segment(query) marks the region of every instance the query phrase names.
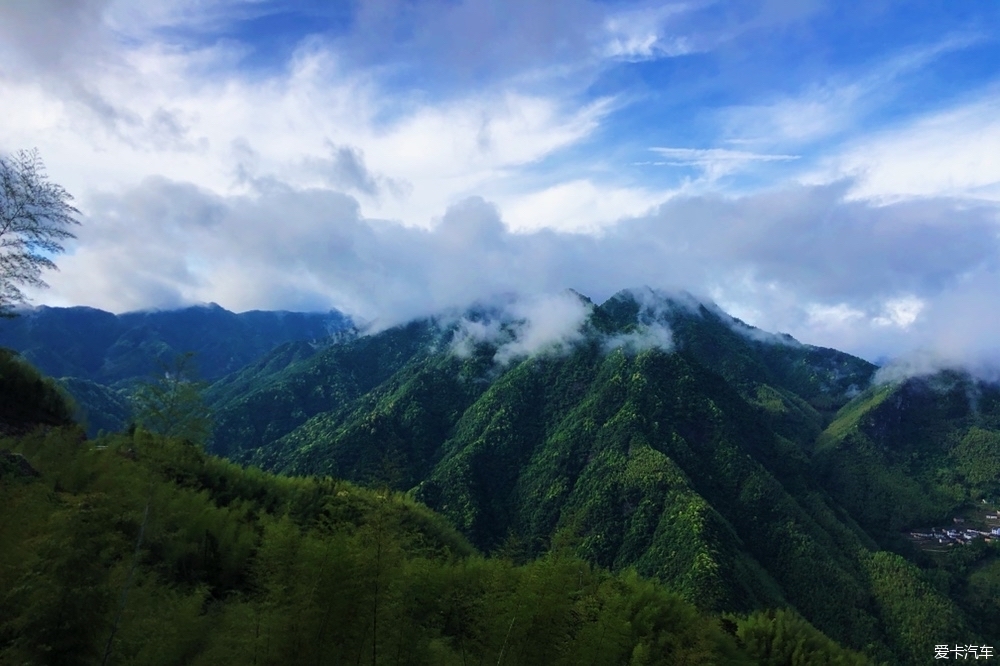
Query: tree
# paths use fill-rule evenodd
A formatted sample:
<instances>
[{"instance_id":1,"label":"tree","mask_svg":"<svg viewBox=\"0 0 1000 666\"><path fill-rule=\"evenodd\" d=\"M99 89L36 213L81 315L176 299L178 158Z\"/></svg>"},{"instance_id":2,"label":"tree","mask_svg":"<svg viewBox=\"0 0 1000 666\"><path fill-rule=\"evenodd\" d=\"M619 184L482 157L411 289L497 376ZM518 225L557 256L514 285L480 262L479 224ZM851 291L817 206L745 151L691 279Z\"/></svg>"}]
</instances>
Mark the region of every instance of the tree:
<instances>
[{"instance_id":1,"label":"tree","mask_svg":"<svg viewBox=\"0 0 1000 666\"><path fill-rule=\"evenodd\" d=\"M76 237L68 228L80 222L75 217L80 212L69 203L74 198L57 184L49 182L41 159L36 150L21 151L9 156L0 155L0 316L11 316L10 307L28 302L20 287L47 287L41 276L42 270L57 268L51 257L65 250L60 242Z\"/></svg>"},{"instance_id":2,"label":"tree","mask_svg":"<svg viewBox=\"0 0 1000 666\"><path fill-rule=\"evenodd\" d=\"M162 364L160 374L152 380L140 386L135 395L136 421L147 430L169 437L185 439L197 444L205 444L211 432L210 412L202 396L205 384L197 380L192 352L178 355L171 365Z\"/></svg>"}]
</instances>

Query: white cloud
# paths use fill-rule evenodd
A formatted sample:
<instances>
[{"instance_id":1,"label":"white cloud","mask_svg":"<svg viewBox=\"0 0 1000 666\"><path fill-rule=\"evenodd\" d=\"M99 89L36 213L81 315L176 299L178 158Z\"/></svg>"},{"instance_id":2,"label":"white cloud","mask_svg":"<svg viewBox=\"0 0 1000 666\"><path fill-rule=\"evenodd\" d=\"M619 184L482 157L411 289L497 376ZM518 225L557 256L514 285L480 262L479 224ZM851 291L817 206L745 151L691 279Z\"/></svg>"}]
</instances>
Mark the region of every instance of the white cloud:
<instances>
[{"instance_id":1,"label":"white cloud","mask_svg":"<svg viewBox=\"0 0 1000 666\"><path fill-rule=\"evenodd\" d=\"M864 318L864 312L845 303L840 303L832 305L814 304L806 305L806 311L809 325L829 328L851 326L858 321Z\"/></svg>"},{"instance_id":2,"label":"white cloud","mask_svg":"<svg viewBox=\"0 0 1000 666\"><path fill-rule=\"evenodd\" d=\"M905 125L854 141L837 157L830 160L829 170L835 175L850 175L858 180L852 195L861 198L933 197L938 196L967 197L1000 201L1000 102L994 89L982 99L924 116Z\"/></svg>"},{"instance_id":3,"label":"white cloud","mask_svg":"<svg viewBox=\"0 0 1000 666\"><path fill-rule=\"evenodd\" d=\"M773 146L803 146L851 131L856 131L869 116L890 103L898 96L904 80L948 53L970 47L982 39L977 35L960 34L946 36L934 44L905 50L872 65L861 71L848 73L833 73L824 80L811 83L796 94L781 96L758 104L734 106L723 113L725 134L731 139Z\"/></svg>"},{"instance_id":4,"label":"white cloud","mask_svg":"<svg viewBox=\"0 0 1000 666\"><path fill-rule=\"evenodd\" d=\"M852 141L811 176L818 185L786 186L734 198L638 185L614 165L618 132L646 144L669 141L612 126L628 95L594 98L595 90L619 91L613 80L631 66L620 63L722 48L764 26L787 26L822 9L819 3L770 2L705 18L702 3L630 6L575 1L361 2L346 33L303 40L289 60L251 68L252 46L219 38L235 13L248 18L271 9L254 2L44 0L0 5L0 150L38 146L52 178L75 194L86 221L45 298L49 303L90 304L117 310L214 300L230 308L339 308L383 326L499 293L551 293L570 286L599 300L629 284L707 292L752 324L873 356L900 349L990 350L1000 327L985 304L1000 299L996 201L1000 201L1000 107L993 89L973 100ZM898 83L944 53L970 43L958 37L893 58L866 71L831 74L791 95L743 96L744 105L728 110L718 148L659 147L661 161L698 168L710 186L722 175L793 162L815 164L808 148L853 132L896 98ZM569 312L549 323L535 312L517 335L526 350L573 336L556 324L575 321ZM714 92L683 79L678 98L685 109ZM666 345L666 332L645 331Z\"/></svg>"},{"instance_id":5,"label":"white cloud","mask_svg":"<svg viewBox=\"0 0 1000 666\"><path fill-rule=\"evenodd\" d=\"M588 179L580 179L559 183L539 191L498 197L505 220L514 231L527 231L543 228L574 232L594 232L617 223L621 219L640 216L669 197L667 193L627 187L617 187L613 185L599 185Z\"/></svg>"},{"instance_id":6,"label":"white cloud","mask_svg":"<svg viewBox=\"0 0 1000 666\"><path fill-rule=\"evenodd\" d=\"M582 328L592 310L591 306L571 292L548 294L514 295L505 299L494 299L477 318L461 317L456 325L450 345L452 352L461 357L468 357L480 344L489 344L495 348L494 361L504 366L514 360L539 354L563 353L583 337Z\"/></svg>"},{"instance_id":7,"label":"white cloud","mask_svg":"<svg viewBox=\"0 0 1000 666\"><path fill-rule=\"evenodd\" d=\"M616 335L609 338L604 345L607 350L622 349L630 354L654 348L669 352L674 349L674 343L672 333L668 326L658 322L647 325L641 325L631 332Z\"/></svg>"},{"instance_id":8,"label":"white cloud","mask_svg":"<svg viewBox=\"0 0 1000 666\"><path fill-rule=\"evenodd\" d=\"M871 357L933 341L949 347L987 348L1000 328L983 304L1000 300L1000 251L995 208L964 206L945 200L875 206L842 198L848 186L799 188L734 198L679 196L645 214L603 229L599 235L550 230L512 232L496 206L474 197L450 207L437 225L428 230L365 217L355 197L320 189L298 189L272 179L248 194L220 195L188 183L152 177L137 186L95 197L70 253L60 259L61 272L46 277L53 290L43 295L50 303L88 304L115 311L211 300L233 309L336 307L382 327L500 293L551 293L569 287L600 301L626 285L648 285L709 295L756 327L790 333L803 342L835 346ZM524 330L523 340L533 340L532 328Z\"/></svg>"},{"instance_id":9,"label":"white cloud","mask_svg":"<svg viewBox=\"0 0 1000 666\"><path fill-rule=\"evenodd\" d=\"M721 177L740 170L753 163L790 161L800 159L795 155L773 154L765 154L720 148L704 149L654 147L649 149L657 153L669 161L653 162L654 165L684 166L695 166L702 170L705 176L709 181L713 181Z\"/></svg>"},{"instance_id":10,"label":"white cloud","mask_svg":"<svg viewBox=\"0 0 1000 666\"><path fill-rule=\"evenodd\" d=\"M871 320L877 326L894 326L905 329L915 323L926 305L920 298L910 295L886 301L882 314Z\"/></svg>"},{"instance_id":11,"label":"white cloud","mask_svg":"<svg viewBox=\"0 0 1000 666\"><path fill-rule=\"evenodd\" d=\"M590 307L574 294L564 292L556 295L546 296L535 296L516 301L510 310L515 323L516 332L513 340L500 346L494 358L498 362L503 364L517 358L544 352L553 353L560 353L582 338L581 328L590 313Z\"/></svg>"},{"instance_id":12,"label":"white cloud","mask_svg":"<svg viewBox=\"0 0 1000 666\"><path fill-rule=\"evenodd\" d=\"M458 323L450 343L450 351L461 358L467 358L473 354L476 347L482 344L495 344L506 334L502 327L503 321L499 318L484 320L474 320L463 317Z\"/></svg>"},{"instance_id":13,"label":"white cloud","mask_svg":"<svg viewBox=\"0 0 1000 666\"><path fill-rule=\"evenodd\" d=\"M604 25L606 39L601 51L604 57L629 61L638 61L685 55L698 51L691 37L684 35L670 35L669 30L670 19L677 15L692 10L691 5L684 3L674 3L651 8L647 7L619 12L608 17Z\"/></svg>"},{"instance_id":14,"label":"white cloud","mask_svg":"<svg viewBox=\"0 0 1000 666\"><path fill-rule=\"evenodd\" d=\"M73 97L31 81L0 81L0 114L9 119L0 129L0 148L15 149L25 143L39 147L52 175L86 204L95 171L101 173L100 188L119 189L154 175L193 182L222 194L244 191L244 157L253 155L255 177L273 177L300 185L343 185L344 168L339 168L339 183L330 182L331 169L316 169L331 160L331 144L363 156L365 169L398 195L380 197L373 181L356 190L364 214L426 226L450 204L475 192L499 188L513 170L540 160L582 140L595 130L609 106L605 99L570 109L554 98L508 91L487 90L436 103L406 98L379 88L369 77L344 72L335 53L320 44L305 45L285 72L257 79L231 74L212 74L214 63L228 57L223 47L187 53L153 46L126 52L123 69L89 71L90 85L120 118L101 131L92 113L80 113ZM387 108L399 110L390 120L382 118Z\"/></svg>"}]
</instances>

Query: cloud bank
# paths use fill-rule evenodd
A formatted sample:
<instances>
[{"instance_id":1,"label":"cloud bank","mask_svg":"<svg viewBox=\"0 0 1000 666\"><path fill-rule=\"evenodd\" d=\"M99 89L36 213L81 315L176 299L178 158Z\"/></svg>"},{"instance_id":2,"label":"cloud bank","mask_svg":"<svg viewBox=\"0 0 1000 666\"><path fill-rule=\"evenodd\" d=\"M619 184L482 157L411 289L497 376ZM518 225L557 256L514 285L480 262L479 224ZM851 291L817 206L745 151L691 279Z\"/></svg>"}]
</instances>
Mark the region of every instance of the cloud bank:
<instances>
[{"instance_id":1,"label":"cloud bank","mask_svg":"<svg viewBox=\"0 0 1000 666\"><path fill-rule=\"evenodd\" d=\"M877 206L844 197L851 183L787 189L742 197L707 196L674 198L645 215L626 219L598 234L553 231L512 232L497 206L476 196L454 204L430 230L363 216L353 196L324 189L298 189L276 180L261 181L253 194L222 196L184 182L153 177L132 188L95 197L77 241L49 281L63 300L118 311L213 301L236 310L257 308L340 309L383 327L503 293L525 294L554 293L570 287L600 302L625 285L645 284L670 290L686 289L761 328L786 332L805 342L841 347L867 356L930 344L950 349L983 350L994 347L1000 316L989 304L1000 300L1000 245L996 207L943 200Z\"/></svg>"}]
</instances>

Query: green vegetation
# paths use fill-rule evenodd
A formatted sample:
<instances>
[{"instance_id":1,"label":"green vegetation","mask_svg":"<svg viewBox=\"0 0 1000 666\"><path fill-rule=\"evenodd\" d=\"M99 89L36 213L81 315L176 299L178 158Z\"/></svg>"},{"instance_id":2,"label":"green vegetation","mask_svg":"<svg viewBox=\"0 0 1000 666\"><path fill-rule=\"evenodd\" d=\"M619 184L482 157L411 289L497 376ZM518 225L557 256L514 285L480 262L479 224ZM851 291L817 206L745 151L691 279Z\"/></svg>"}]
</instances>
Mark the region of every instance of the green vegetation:
<instances>
[{"instance_id":1,"label":"green vegetation","mask_svg":"<svg viewBox=\"0 0 1000 666\"><path fill-rule=\"evenodd\" d=\"M454 329L426 320L318 349L306 343L284 344L204 392L216 416L210 451L291 476L274 476L205 455L196 434L158 424L148 409L133 432L87 440L71 427L30 432L32 420L22 417L0 460L4 501L0 590L22 590L0 597L0 663L39 660L38 654L88 655L81 663L128 662L207 663L749 663L787 664L926 663L939 643L998 645L1000 548L984 542L935 550L917 548L901 531L944 524L959 514L979 528L1000 497L1000 390L955 372L867 389L874 367L856 358L761 333L697 303L624 294L592 308L580 342L560 351L495 362L498 341L482 340L458 355L450 351ZM669 325L674 347L612 347L607 340ZM59 391L11 356L16 372L58 411ZM160 391L197 389L177 371L164 377ZM120 394L85 385L111 412ZM63 405L62 416L33 421L64 426L73 411ZM83 606L96 609L91 623L71 619ZM160 622L176 629L146 638Z\"/></svg>"},{"instance_id":2,"label":"green vegetation","mask_svg":"<svg viewBox=\"0 0 1000 666\"><path fill-rule=\"evenodd\" d=\"M53 380L44 377L35 369L10 350L0 348L0 422L0 435L22 433L38 424L53 425L65 425L72 422L73 410L64 392Z\"/></svg>"},{"instance_id":3,"label":"green vegetation","mask_svg":"<svg viewBox=\"0 0 1000 666\"><path fill-rule=\"evenodd\" d=\"M59 379L59 384L67 393L71 395L76 406L75 420L85 427L89 436L96 436L101 432L118 432L126 429L132 420L133 408L127 391L112 388L89 380L72 377Z\"/></svg>"},{"instance_id":4,"label":"green vegetation","mask_svg":"<svg viewBox=\"0 0 1000 666\"><path fill-rule=\"evenodd\" d=\"M281 345L298 342L311 352L310 341L335 339L340 335L350 335L350 322L340 313L303 313L251 311L237 314L212 304L168 311L141 311L116 315L89 307L56 308L44 306L19 312L18 317L0 322L0 346L14 349L46 374L54 377L84 379L117 389L129 388L132 382L155 372L161 362L169 363L178 355L193 351L197 359L200 371L206 380L213 381L240 370Z\"/></svg>"},{"instance_id":5,"label":"green vegetation","mask_svg":"<svg viewBox=\"0 0 1000 666\"><path fill-rule=\"evenodd\" d=\"M338 346L266 376L251 395L221 403L215 450L257 465L294 474L326 474L363 483L385 483L414 496L450 518L477 547L487 551L511 550L527 561L547 554L558 532L574 534L574 553L600 566L656 578L705 611L743 611L792 604L825 631L860 648L879 642L880 613L866 586L864 567L856 553L872 544L865 533L836 516L832 500L813 484L805 451L822 429L825 415L809 402L841 405L854 384L867 382L871 367L856 359L783 341L777 346L750 338L713 311L677 306L666 313L680 351L607 351L602 341L607 335L635 330L640 305L622 296L594 309L588 341L563 354L530 358L500 367L491 362L496 347L483 343L466 359L431 350L447 348L451 333L423 322ZM257 444L242 453L227 442ZM708 359L733 379L707 370Z\"/></svg>"},{"instance_id":6,"label":"green vegetation","mask_svg":"<svg viewBox=\"0 0 1000 666\"><path fill-rule=\"evenodd\" d=\"M900 644L927 632L941 619L962 611L961 621L970 633L984 637L986 644L1000 644L1000 606L995 595L1000 549L995 541L922 550L901 537L901 531L937 527L986 530L1000 526L1000 522L983 520L988 511L996 515L1000 486L1000 387L959 373L947 372L874 387L844 407L820 438L814 462L827 490L882 547L895 550L923 568L921 578L901 574L903 558L874 560L869 567L874 593L896 597L902 588L912 590L910 602L897 599L881 603L887 614L895 615ZM939 596L952 600L950 610Z\"/></svg>"},{"instance_id":7,"label":"green vegetation","mask_svg":"<svg viewBox=\"0 0 1000 666\"><path fill-rule=\"evenodd\" d=\"M151 380L139 385L134 396L136 423L151 432L165 436L179 438L195 444L205 445L211 431L210 412L205 404L203 396L205 384L197 379L192 353L177 357L172 364L162 366L161 373Z\"/></svg>"},{"instance_id":8,"label":"green vegetation","mask_svg":"<svg viewBox=\"0 0 1000 666\"><path fill-rule=\"evenodd\" d=\"M0 663L93 664L396 664L516 663L521 664L615 664L866 663L798 620L792 632L754 617L729 619L733 636L719 619L703 615L675 594L630 572L614 577L560 548L526 565L479 556L445 521L404 496L330 480L278 478L208 457L187 443L143 432L84 441L76 428L62 428L1 442L26 456L42 476L3 480L0 498Z\"/></svg>"}]
</instances>

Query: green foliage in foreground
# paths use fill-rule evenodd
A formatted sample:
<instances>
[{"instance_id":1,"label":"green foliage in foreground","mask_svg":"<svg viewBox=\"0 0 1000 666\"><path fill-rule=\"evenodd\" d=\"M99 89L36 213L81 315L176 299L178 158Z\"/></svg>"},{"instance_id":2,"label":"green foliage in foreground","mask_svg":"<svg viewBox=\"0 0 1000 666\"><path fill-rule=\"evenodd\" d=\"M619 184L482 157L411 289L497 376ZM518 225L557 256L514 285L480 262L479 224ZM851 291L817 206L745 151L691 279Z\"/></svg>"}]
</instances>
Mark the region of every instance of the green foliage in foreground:
<instances>
[{"instance_id":1,"label":"green foliage in foreground","mask_svg":"<svg viewBox=\"0 0 1000 666\"><path fill-rule=\"evenodd\" d=\"M844 650L789 612L725 620L703 615L678 595L631 572L613 575L589 565L558 545L544 557L525 565L480 556L441 518L403 496L330 480L277 478L208 457L189 444L140 431L87 442L76 428L61 428L0 441L0 446L25 455L41 477L5 477L0 488L0 663L89 664L752 664L861 664L864 658Z\"/></svg>"},{"instance_id":2,"label":"green foliage in foreground","mask_svg":"<svg viewBox=\"0 0 1000 666\"><path fill-rule=\"evenodd\" d=\"M34 368L22 360L16 352L0 347L0 435L19 433L38 424L55 425L65 425L72 422L73 410L69 403L63 390L51 379L45 378Z\"/></svg>"}]
</instances>

